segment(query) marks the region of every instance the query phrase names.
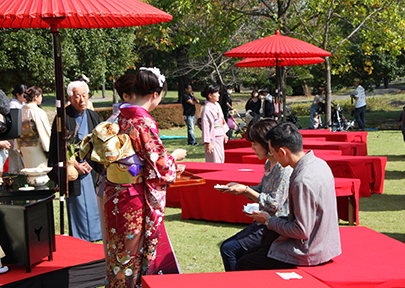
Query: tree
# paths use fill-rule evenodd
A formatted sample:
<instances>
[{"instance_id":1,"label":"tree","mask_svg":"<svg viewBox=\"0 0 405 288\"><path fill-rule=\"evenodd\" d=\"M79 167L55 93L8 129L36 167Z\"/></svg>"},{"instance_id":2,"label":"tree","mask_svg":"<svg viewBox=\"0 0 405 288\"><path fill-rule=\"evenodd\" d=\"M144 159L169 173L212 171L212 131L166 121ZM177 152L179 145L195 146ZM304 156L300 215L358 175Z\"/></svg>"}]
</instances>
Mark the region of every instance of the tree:
<instances>
[{"instance_id":1,"label":"tree","mask_svg":"<svg viewBox=\"0 0 405 288\"><path fill-rule=\"evenodd\" d=\"M292 2L301 24L301 30L296 29L295 33L302 36L305 35L324 49L332 53L332 58L326 57L325 66L326 94L326 123L330 123L331 119L331 74L348 74L352 71L350 63L347 60L350 55L348 48L350 39L359 32L363 37L373 43L387 43L387 36L392 41L404 43L401 39L400 31L404 29L403 22L401 15L403 1L385 0L365 0L353 2L351 1L331 1L317 0L315 1L296 1ZM368 53L372 48L364 50L364 53ZM332 64L336 64L336 66L331 71ZM381 39L384 34L385 40Z\"/></svg>"},{"instance_id":2,"label":"tree","mask_svg":"<svg viewBox=\"0 0 405 288\"><path fill-rule=\"evenodd\" d=\"M153 58L153 64L158 63L171 65L164 68L168 76L175 79L180 96L182 92L183 83L197 78L201 84L207 82L216 82L221 85L237 83L239 70L232 65L232 59L223 57L224 53L239 43L243 39L256 32L252 26L258 21L242 17L237 13L223 9L228 1L212 1L208 0L200 1L185 0L167 1L150 1L149 3L171 14L174 18L171 22L140 28L141 34L137 34L137 45L143 46L142 59L150 64L151 48L157 48L160 59Z\"/></svg>"}]
</instances>

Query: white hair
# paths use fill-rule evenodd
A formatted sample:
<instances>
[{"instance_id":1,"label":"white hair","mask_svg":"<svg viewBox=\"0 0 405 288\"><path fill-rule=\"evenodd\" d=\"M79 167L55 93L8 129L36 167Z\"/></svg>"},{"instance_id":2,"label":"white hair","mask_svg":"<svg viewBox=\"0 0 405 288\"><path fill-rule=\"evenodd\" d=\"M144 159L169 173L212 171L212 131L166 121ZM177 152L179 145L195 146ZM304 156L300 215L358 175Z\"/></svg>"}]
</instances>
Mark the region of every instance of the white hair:
<instances>
[{"instance_id":1,"label":"white hair","mask_svg":"<svg viewBox=\"0 0 405 288\"><path fill-rule=\"evenodd\" d=\"M74 82L70 82L67 88L67 92L68 96L69 97L73 96L73 89L81 87L85 87L86 91L86 93L89 93L89 88L86 82L80 81L72 81Z\"/></svg>"}]
</instances>

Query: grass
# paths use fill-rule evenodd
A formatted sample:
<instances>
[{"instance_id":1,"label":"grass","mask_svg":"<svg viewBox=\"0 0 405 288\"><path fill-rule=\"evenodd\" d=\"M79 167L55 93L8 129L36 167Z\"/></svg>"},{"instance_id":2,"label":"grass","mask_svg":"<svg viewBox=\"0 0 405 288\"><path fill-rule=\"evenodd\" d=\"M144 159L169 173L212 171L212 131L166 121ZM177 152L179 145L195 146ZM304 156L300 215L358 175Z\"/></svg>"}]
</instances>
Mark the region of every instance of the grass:
<instances>
[{"instance_id":1,"label":"grass","mask_svg":"<svg viewBox=\"0 0 405 288\"><path fill-rule=\"evenodd\" d=\"M360 224L405 243L405 228L403 224L405 220L405 174L404 141L400 130L380 130L376 131L369 131L368 138L368 155L388 157L383 194L375 194L367 198L360 198L360 210L359 214ZM165 224L181 268L183 273L195 273L224 271L219 251L219 247L223 240L233 235L245 227L245 224L238 224L197 220L181 220L181 208L168 208L166 210ZM185 161L204 162L204 146L187 146L187 139L178 139L162 140L169 153L180 147L188 150L188 155ZM399 106L391 105L387 112L378 109L367 113L367 127L372 127L373 123L380 125L388 121L398 124L399 113L403 109ZM187 136L186 128L177 128L168 130L160 130L160 135L175 136ZM386 96L381 96L380 101L392 103L396 101L402 101L401 96L396 95ZM56 223L56 232L59 233L59 204L56 199L54 203ZM244 106L246 95L236 96L236 105ZM309 116L301 116L300 120L303 127L309 127ZM201 143L201 132L197 127L195 131L197 142ZM341 222L340 226L346 226L347 222ZM67 221L65 225L67 229Z\"/></svg>"}]
</instances>

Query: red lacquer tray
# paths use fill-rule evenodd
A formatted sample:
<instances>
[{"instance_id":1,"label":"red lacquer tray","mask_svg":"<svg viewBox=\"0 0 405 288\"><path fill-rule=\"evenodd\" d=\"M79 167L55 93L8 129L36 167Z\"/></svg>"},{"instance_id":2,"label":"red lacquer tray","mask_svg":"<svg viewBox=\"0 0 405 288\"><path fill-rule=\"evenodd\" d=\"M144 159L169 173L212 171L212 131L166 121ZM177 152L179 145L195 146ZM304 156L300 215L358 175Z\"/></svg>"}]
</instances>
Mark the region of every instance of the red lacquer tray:
<instances>
[{"instance_id":1,"label":"red lacquer tray","mask_svg":"<svg viewBox=\"0 0 405 288\"><path fill-rule=\"evenodd\" d=\"M185 171L179 176L181 177L177 177L175 183L169 186L171 187L190 186L196 185L200 185L205 184L205 178L198 176L190 172L186 171Z\"/></svg>"}]
</instances>

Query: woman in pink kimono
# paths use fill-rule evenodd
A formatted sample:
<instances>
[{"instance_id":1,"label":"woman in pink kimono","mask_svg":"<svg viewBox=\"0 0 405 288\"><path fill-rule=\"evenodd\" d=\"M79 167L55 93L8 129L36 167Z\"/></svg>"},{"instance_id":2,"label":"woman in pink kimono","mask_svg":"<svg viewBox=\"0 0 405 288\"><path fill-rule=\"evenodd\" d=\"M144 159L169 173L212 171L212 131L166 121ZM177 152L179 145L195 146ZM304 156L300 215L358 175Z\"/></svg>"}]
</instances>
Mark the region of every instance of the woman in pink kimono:
<instances>
[{"instance_id":1,"label":"woman in pink kimono","mask_svg":"<svg viewBox=\"0 0 405 288\"><path fill-rule=\"evenodd\" d=\"M141 284L141 276L146 274L173 273L180 271L161 271L164 266L168 266L168 260L175 260L174 254L166 252L172 250L166 234L163 223L165 210L166 186L175 182L177 165L175 161L184 159L187 151L179 148L169 155L163 146L159 134L157 123L149 114L161 101L163 92L167 90L167 85L164 77L157 68L141 68L136 75L133 93L124 93L122 101L127 103L120 105L120 113L117 118L119 127L118 136L129 136L134 152L132 156L110 164L106 166L106 183L104 195L104 208L107 239L107 264L106 287L136 287ZM106 158L118 156L124 151L120 150L105 154Z\"/></svg>"},{"instance_id":2,"label":"woman in pink kimono","mask_svg":"<svg viewBox=\"0 0 405 288\"><path fill-rule=\"evenodd\" d=\"M228 140L226 133L229 129L224 119L224 116L221 107L218 102L219 100L219 87L215 85L207 85L201 93L201 95L207 99L201 114L202 136L202 142L205 147L205 158L206 162L224 163L224 145Z\"/></svg>"}]
</instances>

